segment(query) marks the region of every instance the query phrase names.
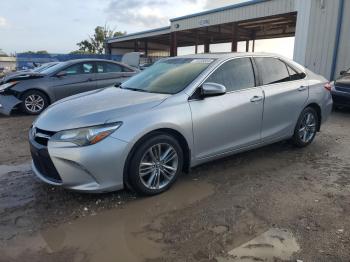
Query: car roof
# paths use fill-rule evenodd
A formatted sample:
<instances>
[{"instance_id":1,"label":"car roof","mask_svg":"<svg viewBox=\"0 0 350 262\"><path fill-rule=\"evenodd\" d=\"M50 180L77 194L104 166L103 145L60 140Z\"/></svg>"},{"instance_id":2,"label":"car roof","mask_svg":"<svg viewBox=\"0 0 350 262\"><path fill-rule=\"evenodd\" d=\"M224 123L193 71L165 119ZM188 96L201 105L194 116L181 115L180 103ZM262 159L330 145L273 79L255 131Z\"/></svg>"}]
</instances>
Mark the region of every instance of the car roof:
<instances>
[{"instance_id":1,"label":"car roof","mask_svg":"<svg viewBox=\"0 0 350 262\"><path fill-rule=\"evenodd\" d=\"M222 53L214 53L196 54L186 55L174 57L174 58L178 58L207 59L224 59L238 57L252 57L250 56L257 57L261 56L276 57L286 59L288 59L280 55L271 53L253 52L230 52L226 53L220 52Z\"/></svg>"},{"instance_id":2,"label":"car roof","mask_svg":"<svg viewBox=\"0 0 350 262\"><path fill-rule=\"evenodd\" d=\"M78 59L74 59L65 61L68 63L86 62L89 62L87 61L94 62L98 61L103 62L109 62L120 63L120 62L112 60L105 59L89 58L82 58Z\"/></svg>"}]
</instances>

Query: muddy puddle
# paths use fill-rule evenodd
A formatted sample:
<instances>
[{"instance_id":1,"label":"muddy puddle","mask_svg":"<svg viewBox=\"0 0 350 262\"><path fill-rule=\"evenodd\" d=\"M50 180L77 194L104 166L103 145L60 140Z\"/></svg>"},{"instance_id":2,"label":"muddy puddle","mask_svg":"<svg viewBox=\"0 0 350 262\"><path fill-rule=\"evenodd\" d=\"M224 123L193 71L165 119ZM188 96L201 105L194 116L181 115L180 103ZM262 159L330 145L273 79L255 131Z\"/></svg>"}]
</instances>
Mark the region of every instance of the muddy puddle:
<instances>
[{"instance_id":1,"label":"muddy puddle","mask_svg":"<svg viewBox=\"0 0 350 262\"><path fill-rule=\"evenodd\" d=\"M31 163L30 161L19 165L0 165L0 176L11 172L25 172L31 170Z\"/></svg>"},{"instance_id":2,"label":"muddy puddle","mask_svg":"<svg viewBox=\"0 0 350 262\"><path fill-rule=\"evenodd\" d=\"M178 181L168 192L157 196L145 198L139 198L129 202L123 207L84 217L60 226L43 231L31 237L18 237L0 246L0 254L10 261L22 261L23 257L31 261L60 261L65 256L64 252L69 252L70 261L126 261L135 262L162 257L162 250L165 246L162 240L163 236L159 229L167 212L184 208L214 193L214 186L204 181ZM54 254L60 254L59 258Z\"/></svg>"},{"instance_id":3,"label":"muddy puddle","mask_svg":"<svg viewBox=\"0 0 350 262\"><path fill-rule=\"evenodd\" d=\"M259 261L272 262L278 259L285 261L290 259L294 253L298 252L300 248L297 242L292 233L287 230L274 228L267 231L253 239L232 250L228 252L228 258L218 258L217 260L220 262L252 262Z\"/></svg>"}]
</instances>

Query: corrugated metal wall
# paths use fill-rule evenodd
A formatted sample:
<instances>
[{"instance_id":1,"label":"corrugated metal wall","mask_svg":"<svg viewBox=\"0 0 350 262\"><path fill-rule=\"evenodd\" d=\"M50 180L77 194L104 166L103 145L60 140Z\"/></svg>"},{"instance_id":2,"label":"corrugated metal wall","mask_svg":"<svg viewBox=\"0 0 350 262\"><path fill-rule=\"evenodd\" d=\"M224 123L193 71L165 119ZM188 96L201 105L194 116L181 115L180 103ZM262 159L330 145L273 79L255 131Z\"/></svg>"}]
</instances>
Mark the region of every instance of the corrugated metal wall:
<instances>
[{"instance_id":1,"label":"corrugated metal wall","mask_svg":"<svg viewBox=\"0 0 350 262\"><path fill-rule=\"evenodd\" d=\"M350 0L345 0L343 11L343 16L341 32L337 59L337 63L335 75L338 76L340 72L341 71L350 68Z\"/></svg>"},{"instance_id":2,"label":"corrugated metal wall","mask_svg":"<svg viewBox=\"0 0 350 262\"><path fill-rule=\"evenodd\" d=\"M233 22L252 19L266 16L270 16L279 14L284 13L294 12L295 10L294 0L270 0L264 2L232 9L223 10L223 11L206 14L178 20L172 21L171 25L172 31L186 30L188 29L197 28L202 25L206 26Z\"/></svg>"},{"instance_id":3,"label":"corrugated metal wall","mask_svg":"<svg viewBox=\"0 0 350 262\"><path fill-rule=\"evenodd\" d=\"M329 79L331 78L331 66L333 61L333 57L335 45L337 22L339 3L339 1L331 1L313 0L311 6L311 11L308 35L309 40L306 49L305 66L309 68L313 71L317 72L325 76Z\"/></svg>"},{"instance_id":4,"label":"corrugated metal wall","mask_svg":"<svg viewBox=\"0 0 350 262\"><path fill-rule=\"evenodd\" d=\"M350 0L345 0L343 21L339 44L338 57L336 67L336 74L332 77L332 67L337 45L337 31L340 6L341 0L296 0L295 4L298 13L297 20L296 34L294 54L294 60L302 64L311 70L324 76L329 79L332 79L338 75L340 71L350 66L350 6Z\"/></svg>"},{"instance_id":5,"label":"corrugated metal wall","mask_svg":"<svg viewBox=\"0 0 350 262\"><path fill-rule=\"evenodd\" d=\"M308 33L309 29L308 25L310 21L311 3L313 3L309 0L305 1L306 0L296 0L295 2L296 10L298 11L297 16L296 33L295 37L294 58L295 61L303 65L305 64L306 54L307 41L304 40L308 38L309 31Z\"/></svg>"}]
</instances>

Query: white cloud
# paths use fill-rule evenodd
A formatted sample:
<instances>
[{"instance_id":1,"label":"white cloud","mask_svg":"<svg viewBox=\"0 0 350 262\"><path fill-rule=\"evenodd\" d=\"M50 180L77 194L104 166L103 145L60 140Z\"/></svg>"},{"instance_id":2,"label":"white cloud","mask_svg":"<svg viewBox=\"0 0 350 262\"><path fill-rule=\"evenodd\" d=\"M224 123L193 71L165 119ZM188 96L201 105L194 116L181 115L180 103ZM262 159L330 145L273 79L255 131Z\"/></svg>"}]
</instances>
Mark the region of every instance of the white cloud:
<instances>
[{"instance_id":1,"label":"white cloud","mask_svg":"<svg viewBox=\"0 0 350 262\"><path fill-rule=\"evenodd\" d=\"M226 6L234 4L242 3L243 2L247 2L247 0L219 0L213 1L207 0L204 8L206 9L210 9L219 7Z\"/></svg>"},{"instance_id":2,"label":"white cloud","mask_svg":"<svg viewBox=\"0 0 350 262\"><path fill-rule=\"evenodd\" d=\"M201 0L177 0L179 1L166 0L111 0L105 10L109 21L115 21L121 24L127 24L128 26L132 26L148 28L152 28L165 26L169 25L169 19L178 13L179 10L183 10L185 6L187 9L194 6L198 7L197 1L198 2Z\"/></svg>"},{"instance_id":3,"label":"white cloud","mask_svg":"<svg viewBox=\"0 0 350 262\"><path fill-rule=\"evenodd\" d=\"M7 26L7 24L8 24L6 19L5 18L0 16L0 28L3 27Z\"/></svg>"}]
</instances>

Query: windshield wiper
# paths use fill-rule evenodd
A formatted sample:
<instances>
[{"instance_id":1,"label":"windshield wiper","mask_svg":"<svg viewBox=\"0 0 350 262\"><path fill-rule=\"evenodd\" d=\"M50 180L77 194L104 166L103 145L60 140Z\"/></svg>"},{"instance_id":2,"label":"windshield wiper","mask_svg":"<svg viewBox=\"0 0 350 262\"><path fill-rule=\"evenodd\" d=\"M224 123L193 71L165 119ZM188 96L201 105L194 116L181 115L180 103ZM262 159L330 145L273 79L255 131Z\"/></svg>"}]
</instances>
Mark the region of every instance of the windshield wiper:
<instances>
[{"instance_id":1,"label":"windshield wiper","mask_svg":"<svg viewBox=\"0 0 350 262\"><path fill-rule=\"evenodd\" d=\"M135 88L128 87L124 87L120 86L121 90L122 89L128 90L141 92L152 93L146 90Z\"/></svg>"}]
</instances>

